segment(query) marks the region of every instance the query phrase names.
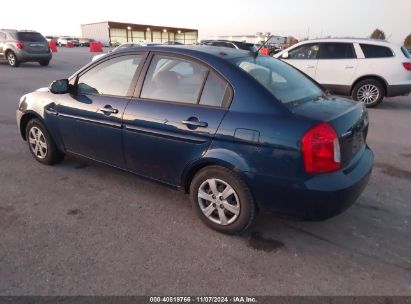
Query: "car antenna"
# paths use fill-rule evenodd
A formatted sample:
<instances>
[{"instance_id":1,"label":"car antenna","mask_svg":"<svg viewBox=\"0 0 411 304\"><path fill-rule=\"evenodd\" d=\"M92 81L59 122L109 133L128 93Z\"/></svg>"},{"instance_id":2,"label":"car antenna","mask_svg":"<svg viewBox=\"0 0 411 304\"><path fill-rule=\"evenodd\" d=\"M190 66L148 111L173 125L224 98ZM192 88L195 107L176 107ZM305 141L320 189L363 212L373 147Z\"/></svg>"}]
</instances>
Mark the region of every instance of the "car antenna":
<instances>
[{"instance_id":1,"label":"car antenna","mask_svg":"<svg viewBox=\"0 0 411 304\"><path fill-rule=\"evenodd\" d=\"M259 47L257 51L253 52L252 52L255 59L259 54L260 50L265 47L268 42L275 36L271 35L270 35L268 39Z\"/></svg>"}]
</instances>

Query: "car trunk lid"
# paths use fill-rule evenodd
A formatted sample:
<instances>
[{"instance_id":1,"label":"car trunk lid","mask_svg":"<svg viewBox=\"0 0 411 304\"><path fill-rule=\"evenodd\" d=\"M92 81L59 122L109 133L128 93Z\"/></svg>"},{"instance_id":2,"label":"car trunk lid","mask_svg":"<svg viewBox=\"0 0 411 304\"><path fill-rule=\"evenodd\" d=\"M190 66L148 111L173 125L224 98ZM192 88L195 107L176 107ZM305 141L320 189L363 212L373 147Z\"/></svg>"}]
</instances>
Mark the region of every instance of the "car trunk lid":
<instances>
[{"instance_id":1,"label":"car trunk lid","mask_svg":"<svg viewBox=\"0 0 411 304\"><path fill-rule=\"evenodd\" d=\"M294 114L316 120L319 122L327 122L333 127L337 134L339 139L341 155L341 161L342 167L346 166L355 156L359 152L364 149L368 130L368 115L362 103L342 98L330 97L324 97L326 96L301 103L293 107L291 110Z\"/></svg>"}]
</instances>

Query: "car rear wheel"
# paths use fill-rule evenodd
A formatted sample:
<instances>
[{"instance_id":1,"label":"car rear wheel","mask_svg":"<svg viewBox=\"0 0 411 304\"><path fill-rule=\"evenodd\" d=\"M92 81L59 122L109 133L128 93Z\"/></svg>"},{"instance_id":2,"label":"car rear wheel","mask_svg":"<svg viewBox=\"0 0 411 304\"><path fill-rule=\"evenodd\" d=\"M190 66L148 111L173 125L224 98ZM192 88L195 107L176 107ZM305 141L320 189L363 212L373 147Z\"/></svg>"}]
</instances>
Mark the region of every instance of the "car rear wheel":
<instances>
[{"instance_id":1,"label":"car rear wheel","mask_svg":"<svg viewBox=\"0 0 411 304\"><path fill-rule=\"evenodd\" d=\"M248 187L240 177L234 172L225 168L217 166L211 166L203 169L196 174L191 183L190 190L190 198L194 209L203 222L210 227L220 232L231 234L238 234L243 232L252 224L255 214L255 205L251 192Z\"/></svg>"},{"instance_id":2,"label":"car rear wheel","mask_svg":"<svg viewBox=\"0 0 411 304\"><path fill-rule=\"evenodd\" d=\"M64 154L58 150L56 145L51 137L49 133L43 124L39 119L31 119L27 125L26 130L26 137L30 151L36 160L44 164L51 165L55 164L59 162L64 158Z\"/></svg>"},{"instance_id":3,"label":"car rear wheel","mask_svg":"<svg viewBox=\"0 0 411 304\"><path fill-rule=\"evenodd\" d=\"M6 57L9 65L13 67L17 67L19 66L19 62L14 52L12 51L8 51Z\"/></svg>"},{"instance_id":4,"label":"car rear wheel","mask_svg":"<svg viewBox=\"0 0 411 304\"><path fill-rule=\"evenodd\" d=\"M352 98L363 103L367 107L371 108L376 106L383 101L385 95L385 91L384 87L380 81L372 79L366 79L356 84L353 90L352 94Z\"/></svg>"},{"instance_id":5,"label":"car rear wheel","mask_svg":"<svg viewBox=\"0 0 411 304\"><path fill-rule=\"evenodd\" d=\"M45 60L43 61L39 61L39 64L42 66L48 66L50 61L49 60Z\"/></svg>"}]
</instances>

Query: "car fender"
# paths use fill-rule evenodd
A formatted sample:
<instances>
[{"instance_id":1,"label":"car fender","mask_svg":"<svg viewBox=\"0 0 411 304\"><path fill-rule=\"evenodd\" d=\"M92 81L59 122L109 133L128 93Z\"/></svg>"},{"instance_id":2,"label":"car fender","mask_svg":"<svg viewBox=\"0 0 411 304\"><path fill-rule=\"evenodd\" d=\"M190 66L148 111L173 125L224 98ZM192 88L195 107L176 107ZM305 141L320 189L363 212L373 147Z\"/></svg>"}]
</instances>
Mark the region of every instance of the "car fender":
<instances>
[{"instance_id":1,"label":"car fender","mask_svg":"<svg viewBox=\"0 0 411 304\"><path fill-rule=\"evenodd\" d=\"M48 88L43 88L33 92L25 95L21 97L18 107L17 116L18 123L21 134L24 140L25 138L25 128L29 120L28 118L33 117L40 119L47 129L49 131L50 135L60 149L64 151L64 146L59 134L58 127L58 123L55 99L50 92Z\"/></svg>"},{"instance_id":2,"label":"car fender","mask_svg":"<svg viewBox=\"0 0 411 304\"><path fill-rule=\"evenodd\" d=\"M185 191L188 192L190 185L192 179L198 171L207 166L215 165L223 167L230 169L234 171L239 175L246 181L246 173L250 171L249 165L247 163L241 155L229 150L221 148L215 148L207 151L204 156L191 163L187 165L182 175L182 180L181 184Z\"/></svg>"}]
</instances>

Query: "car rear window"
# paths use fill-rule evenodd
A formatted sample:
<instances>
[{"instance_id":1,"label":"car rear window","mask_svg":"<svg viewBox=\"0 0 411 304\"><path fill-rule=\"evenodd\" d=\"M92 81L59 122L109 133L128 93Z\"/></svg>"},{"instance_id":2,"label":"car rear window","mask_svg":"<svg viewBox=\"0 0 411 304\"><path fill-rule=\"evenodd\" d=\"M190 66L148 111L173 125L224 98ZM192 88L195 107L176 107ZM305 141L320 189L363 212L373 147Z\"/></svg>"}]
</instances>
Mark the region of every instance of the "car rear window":
<instances>
[{"instance_id":1,"label":"car rear window","mask_svg":"<svg viewBox=\"0 0 411 304\"><path fill-rule=\"evenodd\" d=\"M40 33L30 32L18 32L18 36L17 34L18 40L29 42L44 42L45 40L45 39Z\"/></svg>"},{"instance_id":2,"label":"car rear window","mask_svg":"<svg viewBox=\"0 0 411 304\"><path fill-rule=\"evenodd\" d=\"M258 56L255 58L250 56L248 57L244 57L232 59L231 62L246 72L261 84L277 98L280 101L284 104L291 105L295 103L310 100L319 96L323 95L322 89L305 75L296 69L281 61L267 56Z\"/></svg>"},{"instance_id":3,"label":"car rear window","mask_svg":"<svg viewBox=\"0 0 411 304\"><path fill-rule=\"evenodd\" d=\"M393 57L394 55L390 48L382 46L373 45L367 44L360 44L362 50L364 54L365 58L384 58Z\"/></svg>"},{"instance_id":4,"label":"car rear window","mask_svg":"<svg viewBox=\"0 0 411 304\"><path fill-rule=\"evenodd\" d=\"M406 58L407 58L411 59L411 55L409 51L404 47L401 47L401 49Z\"/></svg>"}]
</instances>

